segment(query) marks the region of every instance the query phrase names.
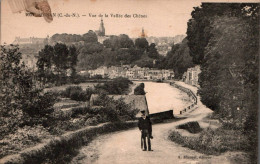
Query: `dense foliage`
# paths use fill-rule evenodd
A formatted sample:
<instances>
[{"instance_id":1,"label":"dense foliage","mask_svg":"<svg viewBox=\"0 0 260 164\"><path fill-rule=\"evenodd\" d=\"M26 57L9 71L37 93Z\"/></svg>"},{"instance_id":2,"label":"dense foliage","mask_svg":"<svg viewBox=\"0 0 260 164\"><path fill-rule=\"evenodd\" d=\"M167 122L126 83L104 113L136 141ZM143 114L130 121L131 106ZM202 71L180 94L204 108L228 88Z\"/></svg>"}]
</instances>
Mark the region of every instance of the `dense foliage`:
<instances>
[{"instance_id":1,"label":"dense foliage","mask_svg":"<svg viewBox=\"0 0 260 164\"><path fill-rule=\"evenodd\" d=\"M44 84L49 83L55 83L58 85L63 84L67 82L67 80L73 81L74 78L76 74L76 70L75 67L77 63L77 57L78 53L76 47L74 46L67 47L65 44L58 43L53 46L47 45L40 52L39 50L39 55L37 63L37 68L38 68L37 72L39 80L43 82Z\"/></svg>"},{"instance_id":2,"label":"dense foliage","mask_svg":"<svg viewBox=\"0 0 260 164\"><path fill-rule=\"evenodd\" d=\"M54 95L48 93L44 94L41 89L39 83L35 79L35 75L26 68L24 64L20 62L21 54L17 46L9 45L11 46L1 46L0 55L0 73L1 92L0 97L0 125L1 129L0 130L1 138L6 135L13 132L20 126L28 125L41 124L45 126L45 124L48 119L53 111L53 105L55 101Z\"/></svg>"},{"instance_id":3,"label":"dense foliage","mask_svg":"<svg viewBox=\"0 0 260 164\"><path fill-rule=\"evenodd\" d=\"M98 93L98 91L96 91L96 90L92 88L87 88L85 91L81 88L83 87L77 86L70 86L66 88L64 92L63 90L60 94L62 97L66 97L72 99L70 100L81 101L85 101L90 100L91 94Z\"/></svg>"},{"instance_id":4,"label":"dense foliage","mask_svg":"<svg viewBox=\"0 0 260 164\"><path fill-rule=\"evenodd\" d=\"M112 48L110 49L114 50L122 48L130 48L134 47L134 42L130 39L128 35L124 34L120 34L119 36L110 36L110 38L103 41L105 42L103 43L106 48Z\"/></svg>"},{"instance_id":5,"label":"dense foliage","mask_svg":"<svg viewBox=\"0 0 260 164\"><path fill-rule=\"evenodd\" d=\"M160 68L161 69L173 69L175 74L175 78L177 79L181 79L184 72L186 72L188 68L193 67L194 65L192 61L192 57L189 54L189 48L187 44L187 39L185 38L181 43L173 45L171 51L168 52L166 57L160 57L157 63L156 62L156 67Z\"/></svg>"},{"instance_id":6,"label":"dense foliage","mask_svg":"<svg viewBox=\"0 0 260 164\"><path fill-rule=\"evenodd\" d=\"M122 34L118 36L110 36L110 38L106 39L102 44L98 42L85 43L82 45L78 46L79 52L80 52L78 58L79 62L77 66L79 70L91 69L95 69L99 67L104 65L107 66L117 66L123 64L131 64L136 61L140 59L145 54L144 49L136 47L133 42L127 35L123 34ZM157 52L155 48L150 52L152 53ZM147 43L148 45L148 43L145 38L144 38Z\"/></svg>"},{"instance_id":7,"label":"dense foliage","mask_svg":"<svg viewBox=\"0 0 260 164\"><path fill-rule=\"evenodd\" d=\"M188 24L187 35L188 43L190 50L190 54L193 58L194 63L197 64L201 64L203 61L205 54L205 48L208 44L208 43L212 36L211 30L213 26L212 26L211 22L213 17L218 16L241 17L254 17L254 15L257 15L258 11L258 4L242 3L208 3L204 3L199 7L195 7L191 14L192 18L192 19L189 20Z\"/></svg>"},{"instance_id":8,"label":"dense foliage","mask_svg":"<svg viewBox=\"0 0 260 164\"><path fill-rule=\"evenodd\" d=\"M54 43L58 43L60 42L65 43L78 42L83 41L87 43L93 42L97 42L97 36L95 32L91 30L89 30L88 33L82 34L84 35L70 34L65 33L61 34L54 34L51 38L51 42Z\"/></svg>"},{"instance_id":9,"label":"dense foliage","mask_svg":"<svg viewBox=\"0 0 260 164\"><path fill-rule=\"evenodd\" d=\"M129 90L129 85L133 83L132 82L126 78L120 77L116 78L111 81L108 81L103 84L99 84L94 87L96 88L94 89L99 90L100 93L114 94L126 94Z\"/></svg>"},{"instance_id":10,"label":"dense foliage","mask_svg":"<svg viewBox=\"0 0 260 164\"><path fill-rule=\"evenodd\" d=\"M74 44L79 52L78 58L77 69L80 70L95 69L101 66L112 66L127 65L152 68L167 69L174 69L177 78L181 78L183 73L189 68L193 66L192 59L189 54L189 48L187 45L187 40L185 39L182 43L174 45L171 51L169 51L167 57L163 56L159 54L155 43L149 44L146 38L138 38L133 41L129 36L125 34L121 34L117 36L113 35L103 41L103 44L98 42L97 36L94 32L90 30L89 32L83 35L60 34L56 34L51 37L53 42L62 42L68 45Z\"/></svg>"},{"instance_id":11,"label":"dense foliage","mask_svg":"<svg viewBox=\"0 0 260 164\"><path fill-rule=\"evenodd\" d=\"M208 107L215 111L221 121L225 124L229 124L230 128L243 130L248 136L248 140L251 142L252 148L251 152L256 152L257 146L256 147L257 130L258 96L259 54L259 4L237 4L232 3L228 4L202 4L202 6L194 9L192 13L192 19L190 19L187 32L188 44L190 48L190 52L194 62L201 64L201 73L199 77L201 101ZM256 153L253 154L252 160L256 160Z\"/></svg>"},{"instance_id":12,"label":"dense foliage","mask_svg":"<svg viewBox=\"0 0 260 164\"><path fill-rule=\"evenodd\" d=\"M146 93L144 89L145 85L144 87L144 83L141 83L141 84L137 86L134 90L134 95L145 95Z\"/></svg>"},{"instance_id":13,"label":"dense foliage","mask_svg":"<svg viewBox=\"0 0 260 164\"><path fill-rule=\"evenodd\" d=\"M249 145L245 144L247 139L241 132L241 131L219 128L215 129L207 128L202 131L198 136L186 136L180 135L182 134L177 131L171 131L169 137L169 139L183 146L207 155L219 155L222 153L229 151L248 151ZM247 163L248 161L244 162L240 161L242 163ZM236 136L240 136L239 140Z\"/></svg>"},{"instance_id":14,"label":"dense foliage","mask_svg":"<svg viewBox=\"0 0 260 164\"><path fill-rule=\"evenodd\" d=\"M63 91L59 94L63 97L70 98L71 100L82 101L89 101L92 94L127 94L129 91L129 85L133 83L132 82L126 78L124 78L118 77L120 78L116 78L111 81L107 81L103 83L98 84L93 88L86 88L86 90L84 91L81 86L70 86L68 87Z\"/></svg>"},{"instance_id":15,"label":"dense foliage","mask_svg":"<svg viewBox=\"0 0 260 164\"><path fill-rule=\"evenodd\" d=\"M97 105L102 106L102 107L99 111L97 108L96 112L101 116L101 118L107 121L115 122L116 121L121 121L132 120L136 119L136 116L139 111L138 109L131 109L131 106L123 101L123 99L115 100L114 99L109 97L104 94L101 94L96 101Z\"/></svg>"}]
</instances>

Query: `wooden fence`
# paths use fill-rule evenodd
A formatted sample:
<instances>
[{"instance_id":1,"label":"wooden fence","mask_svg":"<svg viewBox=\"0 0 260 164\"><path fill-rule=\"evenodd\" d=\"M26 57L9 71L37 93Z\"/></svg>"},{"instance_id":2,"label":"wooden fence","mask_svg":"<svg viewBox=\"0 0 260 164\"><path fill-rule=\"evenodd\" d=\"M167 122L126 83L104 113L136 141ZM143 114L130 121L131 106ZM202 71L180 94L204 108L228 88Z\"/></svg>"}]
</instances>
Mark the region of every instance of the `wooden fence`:
<instances>
[{"instance_id":1,"label":"wooden fence","mask_svg":"<svg viewBox=\"0 0 260 164\"><path fill-rule=\"evenodd\" d=\"M179 85L173 82L170 82L170 85L186 93L192 100L192 104L188 106L180 111L180 114L182 114L192 109L197 106L198 101L197 97L195 93L189 89Z\"/></svg>"}]
</instances>

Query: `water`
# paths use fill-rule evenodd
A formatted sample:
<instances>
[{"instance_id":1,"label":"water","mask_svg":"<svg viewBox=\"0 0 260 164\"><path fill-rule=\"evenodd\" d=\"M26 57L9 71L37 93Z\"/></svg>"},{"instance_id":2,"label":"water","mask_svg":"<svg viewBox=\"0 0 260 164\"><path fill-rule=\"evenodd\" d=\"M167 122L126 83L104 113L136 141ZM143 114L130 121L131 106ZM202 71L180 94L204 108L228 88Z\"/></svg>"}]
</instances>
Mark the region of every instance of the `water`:
<instances>
[{"instance_id":1,"label":"water","mask_svg":"<svg viewBox=\"0 0 260 164\"><path fill-rule=\"evenodd\" d=\"M147 101L150 114L153 113L160 112L168 110L173 110L174 115L175 114L179 114L180 111L189 105L189 97L183 92L173 87L166 83L147 82L143 82L145 84L145 88L146 96ZM141 83L142 82L137 82L137 83Z\"/></svg>"}]
</instances>

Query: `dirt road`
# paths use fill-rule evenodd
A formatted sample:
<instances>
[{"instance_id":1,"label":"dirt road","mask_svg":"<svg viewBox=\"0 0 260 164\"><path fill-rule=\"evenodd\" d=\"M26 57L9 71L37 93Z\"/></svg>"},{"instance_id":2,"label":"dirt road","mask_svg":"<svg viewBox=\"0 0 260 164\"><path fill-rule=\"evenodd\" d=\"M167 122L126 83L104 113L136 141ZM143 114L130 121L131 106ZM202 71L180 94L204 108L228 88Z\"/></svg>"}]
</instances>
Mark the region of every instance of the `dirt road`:
<instances>
[{"instance_id":1,"label":"dirt road","mask_svg":"<svg viewBox=\"0 0 260 164\"><path fill-rule=\"evenodd\" d=\"M152 141L152 152L146 151L141 151L140 140L140 131L136 128L130 130L118 132L101 136L98 137L89 144L81 149L79 155L74 158L71 163L80 163L84 164L88 163L109 164L146 164L150 163L159 164L177 164L208 163L230 163L226 157L226 155L218 156L207 156L199 153L193 150L188 149L183 147L167 139L169 130L174 129L177 125L182 124L189 121L199 121L210 113L213 112L207 108L199 102L197 109L190 113L186 113L189 118L173 122L153 125L153 133L154 139L150 141Z\"/></svg>"}]
</instances>

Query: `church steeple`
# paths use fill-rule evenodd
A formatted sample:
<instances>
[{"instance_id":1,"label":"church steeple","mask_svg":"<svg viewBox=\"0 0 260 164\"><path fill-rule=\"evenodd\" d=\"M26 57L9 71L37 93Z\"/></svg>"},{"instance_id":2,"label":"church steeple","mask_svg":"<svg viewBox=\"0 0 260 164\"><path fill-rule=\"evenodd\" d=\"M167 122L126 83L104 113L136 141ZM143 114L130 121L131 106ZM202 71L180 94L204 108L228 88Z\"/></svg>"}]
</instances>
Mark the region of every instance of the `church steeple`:
<instances>
[{"instance_id":1,"label":"church steeple","mask_svg":"<svg viewBox=\"0 0 260 164\"><path fill-rule=\"evenodd\" d=\"M102 17L101 20L99 31L99 36L105 36L105 29Z\"/></svg>"},{"instance_id":2,"label":"church steeple","mask_svg":"<svg viewBox=\"0 0 260 164\"><path fill-rule=\"evenodd\" d=\"M144 28L142 28L142 30L141 37L144 38L146 37L144 30Z\"/></svg>"}]
</instances>

